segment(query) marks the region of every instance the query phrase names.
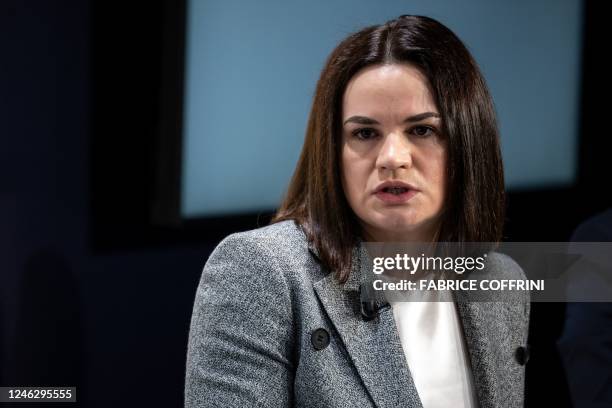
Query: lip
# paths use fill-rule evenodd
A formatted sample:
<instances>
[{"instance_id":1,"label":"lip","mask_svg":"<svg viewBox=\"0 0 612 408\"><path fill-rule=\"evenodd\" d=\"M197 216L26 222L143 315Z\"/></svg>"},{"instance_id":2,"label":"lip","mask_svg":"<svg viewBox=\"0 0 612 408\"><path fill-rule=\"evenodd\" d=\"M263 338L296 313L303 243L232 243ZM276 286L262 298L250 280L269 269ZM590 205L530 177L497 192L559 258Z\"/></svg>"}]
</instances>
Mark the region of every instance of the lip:
<instances>
[{"instance_id":1,"label":"lip","mask_svg":"<svg viewBox=\"0 0 612 408\"><path fill-rule=\"evenodd\" d=\"M380 192L386 188L398 187L402 187L411 190L417 190L415 187L407 183L397 180L389 180L382 183L381 183L376 187L375 192L376 193Z\"/></svg>"},{"instance_id":2,"label":"lip","mask_svg":"<svg viewBox=\"0 0 612 408\"><path fill-rule=\"evenodd\" d=\"M399 181L395 181L391 180L379 184L374 193L376 197L385 203L390 204L400 204L404 203L408 201L417 194L419 190L409 184ZM392 188L395 187L400 187L408 189L406 192L399 194L395 194L389 193L384 191L385 188Z\"/></svg>"}]
</instances>

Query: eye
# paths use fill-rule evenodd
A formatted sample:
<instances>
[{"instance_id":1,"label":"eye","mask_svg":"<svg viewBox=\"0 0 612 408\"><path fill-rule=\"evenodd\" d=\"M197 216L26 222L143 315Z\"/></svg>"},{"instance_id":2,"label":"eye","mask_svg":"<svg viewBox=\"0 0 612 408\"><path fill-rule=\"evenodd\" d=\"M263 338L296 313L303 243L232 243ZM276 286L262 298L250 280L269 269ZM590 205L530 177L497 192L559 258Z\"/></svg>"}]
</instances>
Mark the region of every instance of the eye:
<instances>
[{"instance_id":1,"label":"eye","mask_svg":"<svg viewBox=\"0 0 612 408\"><path fill-rule=\"evenodd\" d=\"M413 134L418 137L424 138L437 134L437 132L435 128L428 126L420 125L412 128L409 133Z\"/></svg>"},{"instance_id":2,"label":"eye","mask_svg":"<svg viewBox=\"0 0 612 408\"><path fill-rule=\"evenodd\" d=\"M352 135L362 140L368 140L373 138L377 136L376 130L372 128L360 128L360 129L353 130Z\"/></svg>"}]
</instances>

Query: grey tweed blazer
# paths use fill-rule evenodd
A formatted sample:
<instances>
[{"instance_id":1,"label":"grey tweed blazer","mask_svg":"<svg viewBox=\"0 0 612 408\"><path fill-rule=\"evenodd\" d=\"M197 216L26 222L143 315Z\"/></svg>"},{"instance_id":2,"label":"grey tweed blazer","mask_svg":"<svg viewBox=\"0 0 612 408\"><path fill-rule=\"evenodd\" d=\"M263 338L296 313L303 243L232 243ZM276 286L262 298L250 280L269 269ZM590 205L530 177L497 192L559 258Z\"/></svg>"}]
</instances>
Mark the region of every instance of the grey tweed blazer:
<instances>
[{"instance_id":1,"label":"grey tweed blazer","mask_svg":"<svg viewBox=\"0 0 612 408\"><path fill-rule=\"evenodd\" d=\"M185 384L185 407L204 407L422 407L405 358L391 308L382 309L378 319L366 321L360 315L359 278L354 272L343 286L318 262L317 253L308 243L305 234L293 221L286 221L254 230L230 235L217 246L206 263L196 293L189 335ZM529 298L526 294L523 302L470 302L461 298L456 299L471 362L477 397L481 407L523 407L525 370L524 359L516 358L527 341ZM521 268L507 256L492 252L487 263L489 269L508 278L525 278Z\"/></svg>"}]
</instances>

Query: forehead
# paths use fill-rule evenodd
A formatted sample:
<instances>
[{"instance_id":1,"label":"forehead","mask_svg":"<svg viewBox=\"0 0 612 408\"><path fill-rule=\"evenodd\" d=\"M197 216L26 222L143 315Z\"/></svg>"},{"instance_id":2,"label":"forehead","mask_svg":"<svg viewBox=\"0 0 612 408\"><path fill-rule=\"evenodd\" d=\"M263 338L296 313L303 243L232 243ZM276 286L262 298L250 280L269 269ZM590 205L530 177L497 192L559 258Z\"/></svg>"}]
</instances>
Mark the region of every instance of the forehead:
<instances>
[{"instance_id":1,"label":"forehead","mask_svg":"<svg viewBox=\"0 0 612 408\"><path fill-rule=\"evenodd\" d=\"M351 78L345 90L343 97L343 119L355 115L375 116L382 120L387 119L395 119L402 120L407 116L428 111L437 111L427 79L418 68L409 64L391 64L366 67Z\"/></svg>"}]
</instances>

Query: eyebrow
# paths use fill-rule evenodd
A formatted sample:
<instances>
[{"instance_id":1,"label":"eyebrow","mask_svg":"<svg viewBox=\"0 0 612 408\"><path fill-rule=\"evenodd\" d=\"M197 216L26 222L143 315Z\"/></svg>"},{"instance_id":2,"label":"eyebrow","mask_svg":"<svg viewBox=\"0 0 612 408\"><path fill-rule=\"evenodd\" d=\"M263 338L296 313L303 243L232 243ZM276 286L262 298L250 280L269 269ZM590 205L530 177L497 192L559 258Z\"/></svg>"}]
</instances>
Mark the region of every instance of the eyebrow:
<instances>
[{"instance_id":1,"label":"eyebrow","mask_svg":"<svg viewBox=\"0 0 612 408\"><path fill-rule=\"evenodd\" d=\"M343 126L350 122L365 125L375 125L380 123L373 119L363 116L352 116L344 121ZM435 112L425 112L419 114L408 117L403 120L403 123L412 122L417 122L432 117L436 118L440 118L439 114Z\"/></svg>"}]
</instances>

